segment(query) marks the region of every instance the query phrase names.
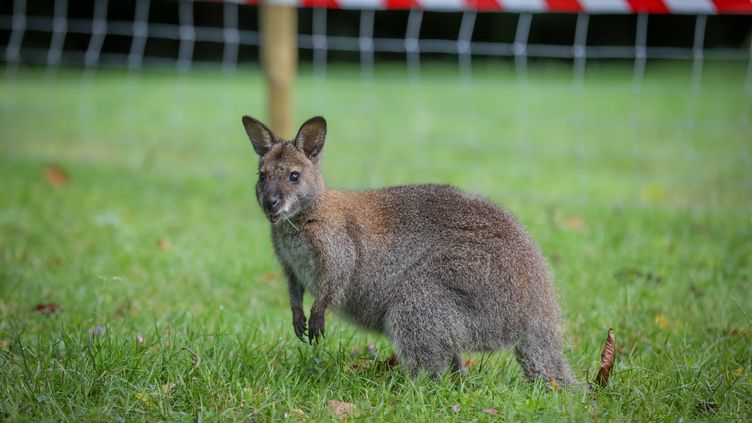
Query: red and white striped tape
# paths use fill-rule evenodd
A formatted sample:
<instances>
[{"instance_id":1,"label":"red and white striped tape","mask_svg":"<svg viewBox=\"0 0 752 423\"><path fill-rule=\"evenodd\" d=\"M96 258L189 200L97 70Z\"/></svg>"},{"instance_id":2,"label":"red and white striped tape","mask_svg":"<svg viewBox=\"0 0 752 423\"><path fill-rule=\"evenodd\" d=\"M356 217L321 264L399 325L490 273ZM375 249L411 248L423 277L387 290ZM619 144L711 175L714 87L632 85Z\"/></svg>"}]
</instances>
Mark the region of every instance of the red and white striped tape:
<instances>
[{"instance_id":1,"label":"red and white striped tape","mask_svg":"<svg viewBox=\"0 0 752 423\"><path fill-rule=\"evenodd\" d=\"M585 12L593 14L622 14L639 13L662 14L752 14L752 0L229 0L237 3L256 4L263 2L303 7L318 7L336 9L364 9L387 10L421 9L435 11L461 11L468 10L547 13L572 13Z\"/></svg>"}]
</instances>

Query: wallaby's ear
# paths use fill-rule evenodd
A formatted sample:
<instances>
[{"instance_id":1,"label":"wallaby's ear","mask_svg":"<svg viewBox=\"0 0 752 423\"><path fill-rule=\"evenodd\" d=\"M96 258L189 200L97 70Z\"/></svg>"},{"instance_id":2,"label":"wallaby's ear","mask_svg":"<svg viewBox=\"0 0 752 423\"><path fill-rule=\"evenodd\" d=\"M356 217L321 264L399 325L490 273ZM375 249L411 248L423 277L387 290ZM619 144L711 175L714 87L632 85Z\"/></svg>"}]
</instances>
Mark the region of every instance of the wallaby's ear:
<instances>
[{"instance_id":1,"label":"wallaby's ear","mask_svg":"<svg viewBox=\"0 0 752 423\"><path fill-rule=\"evenodd\" d=\"M271 130L258 120L249 116L245 115L242 119L244 127L254 149L259 156L262 156L269 151L275 142L275 138Z\"/></svg>"},{"instance_id":2,"label":"wallaby's ear","mask_svg":"<svg viewBox=\"0 0 752 423\"><path fill-rule=\"evenodd\" d=\"M295 146L302 151L308 158L314 162L318 162L318 157L324 145L326 136L327 129L326 120L320 116L316 116L309 119L302 124L294 140Z\"/></svg>"}]
</instances>

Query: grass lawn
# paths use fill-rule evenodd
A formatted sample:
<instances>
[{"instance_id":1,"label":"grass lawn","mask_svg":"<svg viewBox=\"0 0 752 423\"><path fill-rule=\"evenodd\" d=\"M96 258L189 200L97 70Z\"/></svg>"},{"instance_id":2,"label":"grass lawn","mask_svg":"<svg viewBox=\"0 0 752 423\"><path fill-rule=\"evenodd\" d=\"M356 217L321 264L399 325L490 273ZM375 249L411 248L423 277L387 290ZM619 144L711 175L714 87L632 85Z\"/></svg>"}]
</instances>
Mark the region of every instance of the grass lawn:
<instances>
[{"instance_id":1,"label":"grass lawn","mask_svg":"<svg viewBox=\"0 0 752 423\"><path fill-rule=\"evenodd\" d=\"M268 226L252 194L257 161L239 121L244 113L265 119L263 77L253 68L231 76L208 70L185 75L154 71L137 75L105 70L92 75L66 69L53 76L27 69L0 83L0 420L191 420L308 421L337 419L328 400L354 403L354 418L373 421L606 419L628 421L696 419L752 420L752 129L752 97L744 92L744 65L707 64L698 96L692 95L689 66L650 63L641 88L632 86L631 68L590 67L581 90L573 82L570 67L534 66L524 88L507 68L480 68L472 81L460 81L454 72L438 67L425 70L420 80L412 80L398 69L384 69L369 81L360 81L357 69L332 68L324 80L301 73L296 92L296 121L321 113L330 122L322 169L330 187L357 189L422 182L448 183L488 197L511 210L529 229L551 262L565 318L566 354L580 381L595 374L607 329L614 328L618 356L609 386L594 396L582 389L552 391L544 384L527 384L510 352L465 355L471 362L469 377L411 381L402 371L381 365L393 353L388 339L360 330L330 314L325 342L312 347L294 338L285 285L271 247ZM57 312L34 311L38 304L57 304Z\"/></svg>"}]
</instances>

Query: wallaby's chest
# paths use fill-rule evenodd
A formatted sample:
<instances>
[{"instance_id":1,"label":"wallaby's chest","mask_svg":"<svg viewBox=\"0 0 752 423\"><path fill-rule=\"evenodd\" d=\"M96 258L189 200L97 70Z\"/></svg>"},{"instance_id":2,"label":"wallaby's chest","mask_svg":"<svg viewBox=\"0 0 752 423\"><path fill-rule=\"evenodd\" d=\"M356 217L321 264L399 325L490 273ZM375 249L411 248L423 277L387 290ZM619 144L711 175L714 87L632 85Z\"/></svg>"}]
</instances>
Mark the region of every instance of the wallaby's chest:
<instances>
[{"instance_id":1,"label":"wallaby's chest","mask_svg":"<svg viewBox=\"0 0 752 423\"><path fill-rule=\"evenodd\" d=\"M292 233L286 232L272 234L275 245L278 258L282 263L292 270L296 278L305 288L309 292L316 294L316 266L314 258L314 250L308 238L303 234L299 232Z\"/></svg>"}]
</instances>

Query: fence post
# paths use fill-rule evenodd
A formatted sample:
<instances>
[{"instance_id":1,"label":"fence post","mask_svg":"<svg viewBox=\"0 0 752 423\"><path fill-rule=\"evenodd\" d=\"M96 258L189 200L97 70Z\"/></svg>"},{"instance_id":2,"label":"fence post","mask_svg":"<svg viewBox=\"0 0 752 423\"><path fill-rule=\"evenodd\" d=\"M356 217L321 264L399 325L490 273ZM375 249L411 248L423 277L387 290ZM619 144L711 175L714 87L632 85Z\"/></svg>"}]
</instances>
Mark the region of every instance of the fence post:
<instances>
[{"instance_id":1,"label":"fence post","mask_svg":"<svg viewBox=\"0 0 752 423\"><path fill-rule=\"evenodd\" d=\"M294 6L271 4L264 2L261 6L262 58L267 84L267 117L270 121L271 129L278 135L285 138L292 137L293 88L297 64L297 10Z\"/></svg>"}]
</instances>

